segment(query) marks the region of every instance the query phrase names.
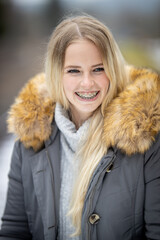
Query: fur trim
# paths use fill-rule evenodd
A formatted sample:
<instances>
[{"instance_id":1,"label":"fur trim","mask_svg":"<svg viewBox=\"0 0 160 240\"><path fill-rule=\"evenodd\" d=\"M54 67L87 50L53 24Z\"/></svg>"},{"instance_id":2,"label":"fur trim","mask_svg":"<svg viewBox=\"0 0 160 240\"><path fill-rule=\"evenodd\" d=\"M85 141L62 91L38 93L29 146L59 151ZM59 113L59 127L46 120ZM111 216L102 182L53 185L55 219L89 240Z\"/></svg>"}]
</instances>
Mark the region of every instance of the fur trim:
<instances>
[{"instance_id":1,"label":"fur trim","mask_svg":"<svg viewBox=\"0 0 160 240\"><path fill-rule=\"evenodd\" d=\"M124 91L120 93L118 97L114 99L111 103L106 109L104 119L104 139L106 142L107 147L111 146L115 146L123 151L127 154L130 155L138 152L143 153L148 150L154 140L156 136L160 130L160 77L155 73L149 70L143 69L131 69L131 76L132 84L126 87Z\"/></svg>"},{"instance_id":2,"label":"fur trim","mask_svg":"<svg viewBox=\"0 0 160 240\"><path fill-rule=\"evenodd\" d=\"M124 91L119 94L106 108L104 118L104 133L103 137L107 147L115 146L123 151L128 155L133 154L138 152L143 153L150 147L156 135L160 130L160 77L155 73L149 70L131 68L130 75L131 82ZM8 125L9 132L15 133L27 148L31 147L36 151L42 147L44 141L48 139L51 133L51 124L54 114L55 105L49 96L45 82L45 76L43 73L36 76L32 79L27 84L22 90L9 112Z\"/></svg>"},{"instance_id":3,"label":"fur trim","mask_svg":"<svg viewBox=\"0 0 160 240\"><path fill-rule=\"evenodd\" d=\"M12 107L9 113L8 124L8 128L9 132L14 133L24 144L26 148L32 147L36 151L40 149L43 145L44 141L48 139L51 133L51 124L53 117L55 105L49 96L45 82L45 76L43 73L36 76L28 82L26 86L22 90L19 95Z\"/></svg>"}]
</instances>

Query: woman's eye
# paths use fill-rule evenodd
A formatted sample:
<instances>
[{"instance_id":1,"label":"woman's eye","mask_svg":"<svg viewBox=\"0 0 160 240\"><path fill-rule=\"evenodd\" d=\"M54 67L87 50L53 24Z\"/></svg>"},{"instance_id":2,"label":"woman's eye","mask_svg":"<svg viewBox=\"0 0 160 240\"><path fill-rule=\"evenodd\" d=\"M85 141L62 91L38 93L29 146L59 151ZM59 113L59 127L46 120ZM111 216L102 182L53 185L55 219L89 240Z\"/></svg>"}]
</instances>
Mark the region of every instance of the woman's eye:
<instances>
[{"instance_id":1,"label":"woman's eye","mask_svg":"<svg viewBox=\"0 0 160 240\"><path fill-rule=\"evenodd\" d=\"M70 73L79 73L80 71L76 69L71 69L66 72Z\"/></svg>"},{"instance_id":2,"label":"woman's eye","mask_svg":"<svg viewBox=\"0 0 160 240\"><path fill-rule=\"evenodd\" d=\"M100 67L96 68L92 71L96 72L100 72L104 71L104 68L103 67Z\"/></svg>"}]
</instances>

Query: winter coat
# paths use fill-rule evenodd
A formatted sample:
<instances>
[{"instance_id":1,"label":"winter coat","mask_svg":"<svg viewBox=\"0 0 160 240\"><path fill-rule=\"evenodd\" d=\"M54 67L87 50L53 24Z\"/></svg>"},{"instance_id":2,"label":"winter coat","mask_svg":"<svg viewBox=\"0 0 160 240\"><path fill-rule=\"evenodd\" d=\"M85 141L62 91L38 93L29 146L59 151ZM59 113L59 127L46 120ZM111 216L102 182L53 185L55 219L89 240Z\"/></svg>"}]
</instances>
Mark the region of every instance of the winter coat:
<instances>
[{"instance_id":1,"label":"winter coat","mask_svg":"<svg viewBox=\"0 0 160 240\"><path fill-rule=\"evenodd\" d=\"M146 240L160 240L160 77L155 73L149 70L130 68L130 84L117 96L112 101L106 108L104 118L104 132L103 137L106 144L107 153L101 160L93 174L85 198L81 221L82 229L81 240ZM21 92L11 109L8 122L10 131L15 133L19 139L15 144L12 157L11 168L9 175L9 186L5 212L2 219L3 221L2 228L0 232L0 239L23 239L46 240L53 240L57 239L58 227L60 180L60 133L54 121L54 112L55 104L49 97L45 83L45 77L43 73L30 80Z\"/></svg>"}]
</instances>

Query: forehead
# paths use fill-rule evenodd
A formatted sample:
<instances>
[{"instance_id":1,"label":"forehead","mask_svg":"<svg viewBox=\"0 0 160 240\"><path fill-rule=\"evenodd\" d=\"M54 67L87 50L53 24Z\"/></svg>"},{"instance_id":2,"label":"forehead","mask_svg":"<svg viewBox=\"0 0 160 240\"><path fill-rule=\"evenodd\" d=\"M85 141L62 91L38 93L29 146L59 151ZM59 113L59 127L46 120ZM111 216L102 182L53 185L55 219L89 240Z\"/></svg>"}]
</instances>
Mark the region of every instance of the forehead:
<instances>
[{"instance_id":1,"label":"forehead","mask_svg":"<svg viewBox=\"0 0 160 240\"><path fill-rule=\"evenodd\" d=\"M102 60L100 52L97 46L92 42L88 40L82 39L72 42L67 48L65 54L65 62L70 62L77 61L75 62L92 61L100 61Z\"/></svg>"},{"instance_id":2,"label":"forehead","mask_svg":"<svg viewBox=\"0 0 160 240\"><path fill-rule=\"evenodd\" d=\"M91 40L83 39L79 39L72 41L66 49L66 51L69 51L70 49L74 49L78 48L76 49L82 48L80 49L84 48L89 48L87 47L92 48L93 48L97 50L98 51L99 51L98 48L95 43L94 44Z\"/></svg>"}]
</instances>

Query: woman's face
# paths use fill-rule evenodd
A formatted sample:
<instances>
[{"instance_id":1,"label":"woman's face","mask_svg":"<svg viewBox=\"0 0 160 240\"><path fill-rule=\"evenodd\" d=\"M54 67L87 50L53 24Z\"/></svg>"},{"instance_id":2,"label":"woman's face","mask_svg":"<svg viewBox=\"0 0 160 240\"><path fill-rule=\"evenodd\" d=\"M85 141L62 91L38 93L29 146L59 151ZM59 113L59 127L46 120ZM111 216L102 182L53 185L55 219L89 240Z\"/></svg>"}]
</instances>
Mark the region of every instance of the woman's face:
<instances>
[{"instance_id":1,"label":"woman's face","mask_svg":"<svg viewBox=\"0 0 160 240\"><path fill-rule=\"evenodd\" d=\"M107 93L109 85L109 80L105 73L102 61L101 55L95 44L90 41L86 40L78 40L73 43L66 49L64 65L63 82L64 91L67 98L70 104L71 115L76 124L81 125L81 123L88 119L92 114L101 104L103 100Z\"/></svg>"}]
</instances>

